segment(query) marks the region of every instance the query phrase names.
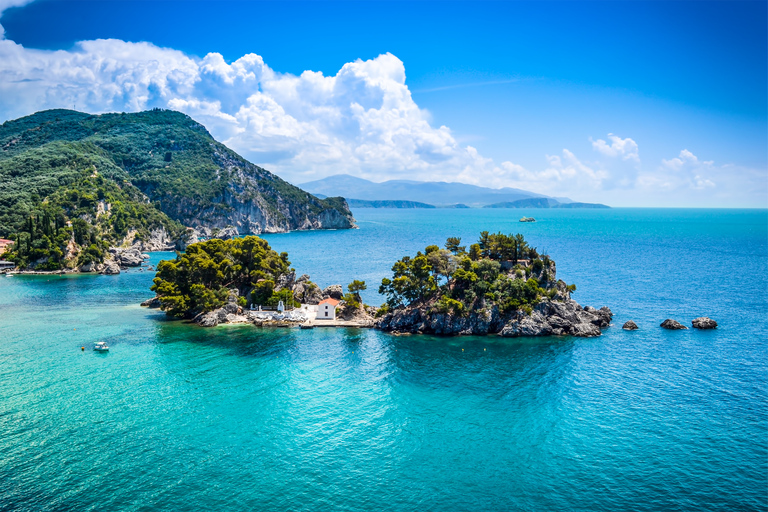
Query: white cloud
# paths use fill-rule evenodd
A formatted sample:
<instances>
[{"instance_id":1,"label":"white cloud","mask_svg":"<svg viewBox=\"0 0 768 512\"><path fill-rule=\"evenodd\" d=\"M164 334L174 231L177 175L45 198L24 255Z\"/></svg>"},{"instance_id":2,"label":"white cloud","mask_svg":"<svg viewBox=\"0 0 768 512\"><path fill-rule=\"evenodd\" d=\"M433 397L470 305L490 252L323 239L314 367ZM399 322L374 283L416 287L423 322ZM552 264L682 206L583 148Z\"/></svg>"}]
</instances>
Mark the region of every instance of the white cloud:
<instances>
[{"instance_id":1,"label":"white cloud","mask_svg":"<svg viewBox=\"0 0 768 512\"><path fill-rule=\"evenodd\" d=\"M640 163L639 154L639 149L637 143L631 138L623 139L609 132L608 139L612 142L609 144L603 139L592 140L593 148L604 155L611 157L619 157L623 160L631 160Z\"/></svg>"},{"instance_id":2,"label":"white cloud","mask_svg":"<svg viewBox=\"0 0 768 512\"><path fill-rule=\"evenodd\" d=\"M308 70L297 76L273 71L258 54L247 54L229 64L218 52L200 58L144 42L134 43L111 39L78 42L71 50L51 51L28 49L5 38L0 25L0 119L14 119L47 108L71 108L94 113L143 110L158 107L183 111L205 125L213 136L251 160L297 184L336 173L348 173L378 181L395 178L464 182L493 187L512 186L552 195L570 195L577 199L607 202L606 193L619 197L632 191L687 190L712 193L723 189L717 172L735 172L764 178L764 172L724 166L718 168L685 150L652 171L642 172L637 142L609 133L605 139L589 140L599 159L587 162L568 149L547 157L535 171L509 161L497 164L474 147L459 143L447 126L432 126L431 115L415 103L407 86L404 63L390 53L345 64L334 76ZM0 0L0 11L25 4L30 0Z\"/></svg>"}]
</instances>

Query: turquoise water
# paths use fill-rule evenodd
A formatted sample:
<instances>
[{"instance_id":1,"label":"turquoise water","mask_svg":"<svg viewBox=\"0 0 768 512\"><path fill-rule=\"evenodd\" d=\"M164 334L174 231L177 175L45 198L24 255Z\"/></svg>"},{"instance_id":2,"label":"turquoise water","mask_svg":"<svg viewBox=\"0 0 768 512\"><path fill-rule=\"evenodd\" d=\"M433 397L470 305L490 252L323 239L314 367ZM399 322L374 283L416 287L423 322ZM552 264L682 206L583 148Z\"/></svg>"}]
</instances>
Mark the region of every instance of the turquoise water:
<instances>
[{"instance_id":1,"label":"turquoise water","mask_svg":"<svg viewBox=\"0 0 768 512\"><path fill-rule=\"evenodd\" d=\"M294 267L324 286L359 278L377 284L396 258L456 234L472 241L480 230L519 232L558 262L558 276L579 286L574 297L582 303L613 308L615 325L597 339L554 338L534 339L396 337L369 330L270 330L241 326L205 330L174 321L135 305L147 297L152 273L133 271L118 276L0 277L0 509L7 510L510 510L765 510L768 505L768 362L768 211L615 209L606 211L356 210L360 230L272 235L267 238L277 251L289 251ZM711 316L721 324L717 331L664 331L657 326L667 316L686 323L699 314ZM98 339L111 343L109 355L89 350ZM630 318L641 326L638 332L623 332L619 325ZM364 297L368 302L381 303L373 284ZM535 215L536 224L517 223L521 215Z\"/></svg>"}]
</instances>

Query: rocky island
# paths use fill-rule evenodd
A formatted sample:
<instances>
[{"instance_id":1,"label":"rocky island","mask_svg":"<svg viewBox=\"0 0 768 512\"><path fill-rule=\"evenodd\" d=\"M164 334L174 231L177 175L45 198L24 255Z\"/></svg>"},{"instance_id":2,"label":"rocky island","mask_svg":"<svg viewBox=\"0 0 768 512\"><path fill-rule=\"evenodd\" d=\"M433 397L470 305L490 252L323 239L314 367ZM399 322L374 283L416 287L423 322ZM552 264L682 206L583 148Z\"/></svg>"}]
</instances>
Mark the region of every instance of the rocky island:
<instances>
[{"instance_id":1,"label":"rocky island","mask_svg":"<svg viewBox=\"0 0 768 512\"><path fill-rule=\"evenodd\" d=\"M0 237L15 242L4 258L13 261L20 270L40 271L113 273L136 263L135 254L158 250L184 250L187 245L211 238L229 238L240 235L314 229L342 229L356 227L346 201L340 197L320 199L288 183L268 171L249 162L212 138L203 126L180 112L157 109L139 113L91 115L69 110L48 110L0 125Z\"/></svg>"},{"instance_id":2,"label":"rocky island","mask_svg":"<svg viewBox=\"0 0 768 512\"><path fill-rule=\"evenodd\" d=\"M400 333L428 333L444 335L479 335L496 334L507 337L565 335L588 337L601 336L601 328L609 326L613 316L609 308L582 307L570 297L576 288L556 278L555 262L528 245L522 235L493 234L482 232L478 241L467 249L458 238L449 238L443 249L433 244L413 257L405 256L393 266L393 277L383 279L379 292L388 297L387 303L378 312L379 317L376 326L384 331Z\"/></svg>"},{"instance_id":3,"label":"rocky island","mask_svg":"<svg viewBox=\"0 0 768 512\"><path fill-rule=\"evenodd\" d=\"M443 335L479 335L496 334L509 337L526 336L568 335L588 337L601 336L601 328L609 326L613 315L609 308L582 307L570 297L576 287L557 279L555 262L528 245L523 237L482 232L479 241L467 250L459 238L449 238L443 249L433 245L411 257L405 256L393 266L393 277L383 279L379 292L388 298L379 309L363 305L359 292L367 288L363 281L353 281L345 294L340 284L321 289L304 274L297 278L286 253L276 253L263 239L253 236L229 240L211 240L190 245L172 261L161 261L151 289L157 294L143 305L159 307L169 315L190 320L206 328L224 323L252 323L256 325L302 325L313 320L314 310L310 307L328 298L338 302L338 316L350 326L371 327L394 333L429 333Z\"/></svg>"}]
</instances>

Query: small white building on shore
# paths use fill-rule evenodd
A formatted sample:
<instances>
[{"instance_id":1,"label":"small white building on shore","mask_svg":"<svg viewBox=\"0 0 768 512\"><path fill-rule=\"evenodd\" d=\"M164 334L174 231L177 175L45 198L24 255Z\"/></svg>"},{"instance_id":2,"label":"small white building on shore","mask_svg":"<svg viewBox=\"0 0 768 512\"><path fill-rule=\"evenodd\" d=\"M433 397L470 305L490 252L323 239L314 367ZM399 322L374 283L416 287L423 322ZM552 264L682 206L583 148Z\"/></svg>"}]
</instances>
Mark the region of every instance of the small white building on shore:
<instances>
[{"instance_id":1,"label":"small white building on shore","mask_svg":"<svg viewBox=\"0 0 768 512\"><path fill-rule=\"evenodd\" d=\"M316 320L335 320L336 308L340 302L339 300L328 298L318 303L317 309L317 313Z\"/></svg>"}]
</instances>

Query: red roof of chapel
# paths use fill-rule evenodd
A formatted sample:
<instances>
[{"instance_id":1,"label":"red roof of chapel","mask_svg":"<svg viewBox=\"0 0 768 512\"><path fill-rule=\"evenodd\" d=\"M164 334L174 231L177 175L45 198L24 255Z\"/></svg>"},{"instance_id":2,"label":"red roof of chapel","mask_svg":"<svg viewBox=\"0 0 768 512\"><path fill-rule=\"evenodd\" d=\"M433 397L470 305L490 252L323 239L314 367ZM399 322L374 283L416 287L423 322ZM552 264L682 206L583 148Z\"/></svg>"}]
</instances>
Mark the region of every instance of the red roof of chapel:
<instances>
[{"instance_id":1,"label":"red roof of chapel","mask_svg":"<svg viewBox=\"0 0 768 512\"><path fill-rule=\"evenodd\" d=\"M333 306L337 306L338 305L340 301L335 299L329 298L327 298L320 302L319 301L319 305L324 304L329 304Z\"/></svg>"}]
</instances>

